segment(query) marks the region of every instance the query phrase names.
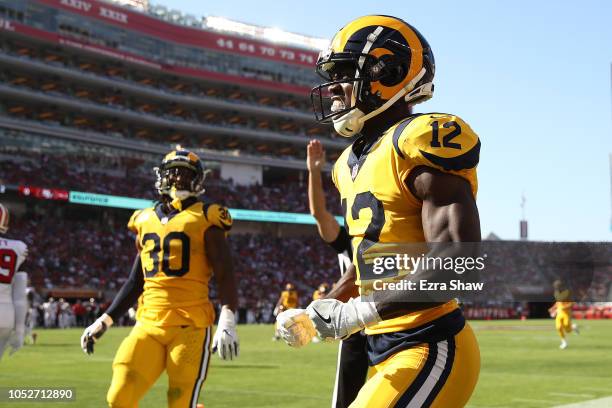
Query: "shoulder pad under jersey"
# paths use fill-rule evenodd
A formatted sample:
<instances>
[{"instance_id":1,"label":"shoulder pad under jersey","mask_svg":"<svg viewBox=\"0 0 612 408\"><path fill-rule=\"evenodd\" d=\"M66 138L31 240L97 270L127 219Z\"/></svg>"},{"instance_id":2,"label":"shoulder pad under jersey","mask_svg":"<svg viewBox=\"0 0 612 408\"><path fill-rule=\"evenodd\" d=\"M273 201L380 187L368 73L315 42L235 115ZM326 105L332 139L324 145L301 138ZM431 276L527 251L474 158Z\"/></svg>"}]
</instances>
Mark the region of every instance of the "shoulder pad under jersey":
<instances>
[{"instance_id":1,"label":"shoulder pad under jersey","mask_svg":"<svg viewBox=\"0 0 612 408\"><path fill-rule=\"evenodd\" d=\"M137 220L139 216L142 212L144 210L136 210L132 215L129 220L127 226L129 230L135 233L138 233Z\"/></svg>"},{"instance_id":2,"label":"shoulder pad under jersey","mask_svg":"<svg viewBox=\"0 0 612 408\"><path fill-rule=\"evenodd\" d=\"M220 228L228 232L231 229L233 222L228 208L218 204L204 203L203 206L203 212L206 218L211 224Z\"/></svg>"}]
</instances>

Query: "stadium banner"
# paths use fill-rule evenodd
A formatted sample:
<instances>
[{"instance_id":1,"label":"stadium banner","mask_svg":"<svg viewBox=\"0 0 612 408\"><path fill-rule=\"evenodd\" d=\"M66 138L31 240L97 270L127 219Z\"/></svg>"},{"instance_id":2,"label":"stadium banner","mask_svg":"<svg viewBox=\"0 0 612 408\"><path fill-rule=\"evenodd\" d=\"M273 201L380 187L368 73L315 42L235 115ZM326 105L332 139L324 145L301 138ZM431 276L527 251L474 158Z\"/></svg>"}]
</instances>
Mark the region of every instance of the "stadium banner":
<instances>
[{"instance_id":1,"label":"stadium banner","mask_svg":"<svg viewBox=\"0 0 612 408\"><path fill-rule=\"evenodd\" d=\"M142 209L153 205L154 201L150 200L100 194L89 193L76 191L70 191L68 202L69 203L97 206L102 206L127 209ZM267 211L240 209L229 208L230 214L234 220L245 221L287 223L315 225L315 219L309 214ZM342 217L336 216L337 220L341 225L344 221Z\"/></svg>"},{"instance_id":2,"label":"stadium banner","mask_svg":"<svg viewBox=\"0 0 612 408\"><path fill-rule=\"evenodd\" d=\"M267 211L240 209L229 208L229 210L231 215L234 220L246 221L265 222L287 223L302 224L309 224L313 225L317 223L311 214L297 213ZM343 218L339 216L335 216L340 225L344 222Z\"/></svg>"},{"instance_id":3,"label":"stadium banner","mask_svg":"<svg viewBox=\"0 0 612 408\"><path fill-rule=\"evenodd\" d=\"M41 199L67 201L69 198L69 192L66 190L49 188L45 188L33 186L25 185L21 185L17 188L20 195L28 197L33 197Z\"/></svg>"},{"instance_id":4,"label":"stadium banner","mask_svg":"<svg viewBox=\"0 0 612 408\"><path fill-rule=\"evenodd\" d=\"M69 198L69 203L119 208L130 209L140 209L153 205L153 201L144 199L138 199L134 198L108 195L74 191L70 191Z\"/></svg>"},{"instance_id":5,"label":"stadium banner","mask_svg":"<svg viewBox=\"0 0 612 408\"><path fill-rule=\"evenodd\" d=\"M267 42L238 36L173 24L148 15L94 0L38 0L43 4L106 22L132 31L136 31L149 36L176 43L248 56L284 62L311 67L316 63L318 52L289 47L281 46Z\"/></svg>"},{"instance_id":6,"label":"stadium banner","mask_svg":"<svg viewBox=\"0 0 612 408\"><path fill-rule=\"evenodd\" d=\"M230 83L234 84L237 83L265 89L282 90L287 92L301 95L310 92L309 88L300 86L271 81L267 81L254 78L246 78L240 76L194 68L170 65L163 65L139 56L100 45L94 44L90 44L73 39L67 38L57 34L35 28L13 21L0 18L0 31L8 31L51 42L89 52L97 53L106 57L114 58L121 61L138 64L154 69L171 73Z\"/></svg>"}]
</instances>

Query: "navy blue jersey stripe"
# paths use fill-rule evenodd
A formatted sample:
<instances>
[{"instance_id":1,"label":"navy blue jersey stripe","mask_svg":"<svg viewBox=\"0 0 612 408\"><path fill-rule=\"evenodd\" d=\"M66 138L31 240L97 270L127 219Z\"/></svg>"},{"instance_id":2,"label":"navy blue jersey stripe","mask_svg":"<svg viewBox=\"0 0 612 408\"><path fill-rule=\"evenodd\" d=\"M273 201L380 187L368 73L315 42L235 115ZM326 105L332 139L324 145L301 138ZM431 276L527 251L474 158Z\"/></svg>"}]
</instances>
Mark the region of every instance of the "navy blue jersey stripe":
<instances>
[{"instance_id":1,"label":"navy blue jersey stripe","mask_svg":"<svg viewBox=\"0 0 612 408\"><path fill-rule=\"evenodd\" d=\"M396 152L402 159L406 159L405 158L399 147L399 140L404 130L416 117L421 116L421 114L416 114L409 117L399 124L394 131L392 138L393 145Z\"/></svg>"}]
</instances>

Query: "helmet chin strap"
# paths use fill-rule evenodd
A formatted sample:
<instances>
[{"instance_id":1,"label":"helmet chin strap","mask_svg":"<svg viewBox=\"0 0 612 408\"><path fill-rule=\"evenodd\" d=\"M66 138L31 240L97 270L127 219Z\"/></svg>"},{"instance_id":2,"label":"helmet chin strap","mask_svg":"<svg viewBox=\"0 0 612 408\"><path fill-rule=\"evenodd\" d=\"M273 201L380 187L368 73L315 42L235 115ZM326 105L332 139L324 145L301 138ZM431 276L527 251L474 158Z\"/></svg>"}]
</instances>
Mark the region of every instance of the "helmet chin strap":
<instances>
[{"instance_id":1,"label":"helmet chin strap","mask_svg":"<svg viewBox=\"0 0 612 408\"><path fill-rule=\"evenodd\" d=\"M188 190L178 190L174 187L172 187L169 193L170 197L174 200L183 200L196 195L197 194Z\"/></svg>"},{"instance_id":2,"label":"helmet chin strap","mask_svg":"<svg viewBox=\"0 0 612 408\"><path fill-rule=\"evenodd\" d=\"M170 205L179 211L182 211L182 201L188 198L197 195L191 191L185 190L177 190L176 188L172 187L169 192L169 194L172 199Z\"/></svg>"},{"instance_id":3,"label":"helmet chin strap","mask_svg":"<svg viewBox=\"0 0 612 408\"><path fill-rule=\"evenodd\" d=\"M423 67L419 73L404 87L401 89L386 102L378 108L368 114L364 114L360 109L356 108L338 118L333 120L334 127L337 133L344 137L351 137L361 131L364 125L365 121L385 111L405 95L412 91L417 83L422 79L427 70ZM430 89L431 87L426 88Z\"/></svg>"}]
</instances>

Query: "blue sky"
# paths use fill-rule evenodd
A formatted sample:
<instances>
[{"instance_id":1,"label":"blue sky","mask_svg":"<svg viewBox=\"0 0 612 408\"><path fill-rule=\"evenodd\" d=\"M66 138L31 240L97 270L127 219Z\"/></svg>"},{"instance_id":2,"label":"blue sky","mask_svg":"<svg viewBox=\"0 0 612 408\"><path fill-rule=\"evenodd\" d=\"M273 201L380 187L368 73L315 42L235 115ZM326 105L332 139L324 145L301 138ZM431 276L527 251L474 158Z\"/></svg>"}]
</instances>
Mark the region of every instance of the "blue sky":
<instances>
[{"instance_id":1,"label":"blue sky","mask_svg":"<svg viewBox=\"0 0 612 408\"><path fill-rule=\"evenodd\" d=\"M612 57L612 1L483 1L346 1L326 2L315 0L299 2L229 0L222 2L204 2L189 0L167 1L161 3L198 16L217 15L259 25L271 26L303 34L331 38L342 25L356 17L368 14L388 14L402 18L417 28L429 41L436 57L436 91L433 100L416 107L416 111L448 112L462 116L480 136L483 144L479 169L480 189L478 199L483 235L493 231L504 239L518 238L521 195L526 195L526 215L529 222L531 240L584 240L611 241L611 193L609 156L612 151L611 69Z\"/></svg>"}]
</instances>

